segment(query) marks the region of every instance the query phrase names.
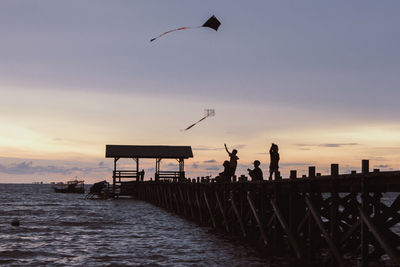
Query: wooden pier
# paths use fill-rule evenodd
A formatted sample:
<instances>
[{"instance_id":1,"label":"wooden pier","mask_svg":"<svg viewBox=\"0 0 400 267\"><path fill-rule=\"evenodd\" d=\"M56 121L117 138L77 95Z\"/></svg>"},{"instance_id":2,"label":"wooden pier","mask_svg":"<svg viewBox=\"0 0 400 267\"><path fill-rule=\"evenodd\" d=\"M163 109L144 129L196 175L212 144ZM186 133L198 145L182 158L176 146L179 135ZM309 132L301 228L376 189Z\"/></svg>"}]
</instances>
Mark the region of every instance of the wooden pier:
<instances>
[{"instance_id":1,"label":"wooden pier","mask_svg":"<svg viewBox=\"0 0 400 267\"><path fill-rule=\"evenodd\" d=\"M296 178L296 171L291 171L290 178L273 181L218 183L207 180L200 182L188 179L178 182L158 181L136 182L130 189L128 194L138 199L146 201L192 220L199 224L221 230L232 236L239 237L270 255L290 255L301 264L316 266L372 266L381 265L400 266L400 172L380 172L376 170L369 172L369 162L365 159L362 163L362 172L340 175L338 164L331 164L331 175L321 176L315 174L315 167L310 167L308 177Z\"/></svg>"}]
</instances>

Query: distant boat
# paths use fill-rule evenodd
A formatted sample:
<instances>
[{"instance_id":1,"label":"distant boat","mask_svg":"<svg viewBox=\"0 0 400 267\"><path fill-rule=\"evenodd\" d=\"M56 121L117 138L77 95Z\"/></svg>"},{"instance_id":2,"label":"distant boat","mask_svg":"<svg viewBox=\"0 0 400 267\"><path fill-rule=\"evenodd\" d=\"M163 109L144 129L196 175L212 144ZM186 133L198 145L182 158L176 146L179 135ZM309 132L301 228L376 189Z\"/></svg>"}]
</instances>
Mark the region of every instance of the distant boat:
<instances>
[{"instance_id":1,"label":"distant boat","mask_svg":"<svg viewBox=\"0 0 400 267\"><path fill-rule=\"evenodd\" d=\"M84 187L84 182L83 180L79 180L75 179L77 180L68 181L67 183L57 183L53 185L53 189L58 193L77 193L82 194L85 192Z\"/></svg>"}]
</instances>

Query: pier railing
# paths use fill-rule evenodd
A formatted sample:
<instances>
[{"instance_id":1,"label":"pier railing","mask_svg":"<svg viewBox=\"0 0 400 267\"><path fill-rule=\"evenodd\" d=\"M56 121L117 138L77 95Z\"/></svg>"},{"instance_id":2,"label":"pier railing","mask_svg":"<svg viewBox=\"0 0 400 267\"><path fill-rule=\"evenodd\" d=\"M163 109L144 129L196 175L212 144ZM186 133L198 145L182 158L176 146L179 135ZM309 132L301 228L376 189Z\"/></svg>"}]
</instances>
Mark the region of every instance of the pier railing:
<instances>
[{"instance_id":1,"label":"pier railing","mask_svg":"<svg viewBox=\"0 0 400 267\"><path fill-rule=\"evenodd\" d=\"M138 178L138 172L134 170L119 170L117 171L113 171L113 178L114 178L116 183L120 183L123 182L122 179L126 179L135 180Z\"/></svg>"},{"instance_id":2,"label":"pier railing","mask_svg":"<svg viewBox=\"0 0 400 267\"><path fill-rule=\"evenodd\" d=\"M155 173L155 180L157 181L161 179L164 180L169 180L174 182L183 181L181 180L185 179L185 172L181 171L159 171Z\"/></svg>"}]
</instances>

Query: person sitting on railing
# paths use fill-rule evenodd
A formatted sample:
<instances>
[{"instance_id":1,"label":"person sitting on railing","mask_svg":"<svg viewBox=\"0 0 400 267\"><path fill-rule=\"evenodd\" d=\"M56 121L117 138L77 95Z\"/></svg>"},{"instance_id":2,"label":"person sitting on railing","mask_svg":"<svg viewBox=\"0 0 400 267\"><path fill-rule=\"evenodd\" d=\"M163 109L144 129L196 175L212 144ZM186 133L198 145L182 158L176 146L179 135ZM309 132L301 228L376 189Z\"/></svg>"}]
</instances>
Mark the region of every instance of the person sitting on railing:
<instances>
[{"instance_id":1,"label":"person sitting on railing","mask_svg":"<svg viewBox=\"0 0 400 267\"><path fill-rule=\"evenodd\" d=\"M252 181L262 181L263 179L263 175L262 171L259 167L260 165L260 161L256 160L255 160L253 164L254 164L254 168L253 170L249 169L247 169L251 178L252 178Z\"/></svg>"},{"instance_id":2,"label":"person sitting on railing","mask_svg":"<svg viewBox=\"0 0 400 267\"><path fill-rule=\"evenodd\" d=\"M225 182L229 182L231 181L230 179L231 175L230 162L226 160L223 164L224 170L223 172L219 173L219 175L214 179L218 182L222 182L221 183Z\"/></svg>"}]
</instances>

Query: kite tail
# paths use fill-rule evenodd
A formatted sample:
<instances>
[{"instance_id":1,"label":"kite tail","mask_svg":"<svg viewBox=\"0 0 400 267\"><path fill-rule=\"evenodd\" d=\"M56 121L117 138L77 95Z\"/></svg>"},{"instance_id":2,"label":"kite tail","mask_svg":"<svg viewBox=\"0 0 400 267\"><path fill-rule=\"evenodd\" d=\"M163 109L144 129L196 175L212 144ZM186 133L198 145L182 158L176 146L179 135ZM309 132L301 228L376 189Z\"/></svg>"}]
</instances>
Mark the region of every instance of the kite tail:
<instances>
[{"instance_id":1,"label":"kite tail","mask_svg":"<svg viewBox=\"0 0 400 267\"><path fill-rule=\"evenodd\" d=\"M191 125L185 129L183 130L185 131L189 130L191 128L197 124L198 123L195 123Z\"/></svg>"},{"instance_id":2,"label":"kite tail","mask_svg":"<svg viewBox=\"0 0 400 267\"><path fill-rule=\"evenodd\" d=\"M196 122L185 129L183 130L186 131L193 127L198 123L202 121L208 117L209 116L206 116L202 118Z\"/></svg>"},{"instance_id":3,"label":"kite tail","mask_svg":"<svg viewBox=\"0 0 400 267\"><path fill-rule=\"evenodd\" d=\"M162 37L162 36L175 31L184 30L189 29L196 28L198 27L179 27L181 28L174 29L163 33L156 37L151 39L150 42L152 42L157 39L161 37Z\"/></svg>"}]
</instances>

